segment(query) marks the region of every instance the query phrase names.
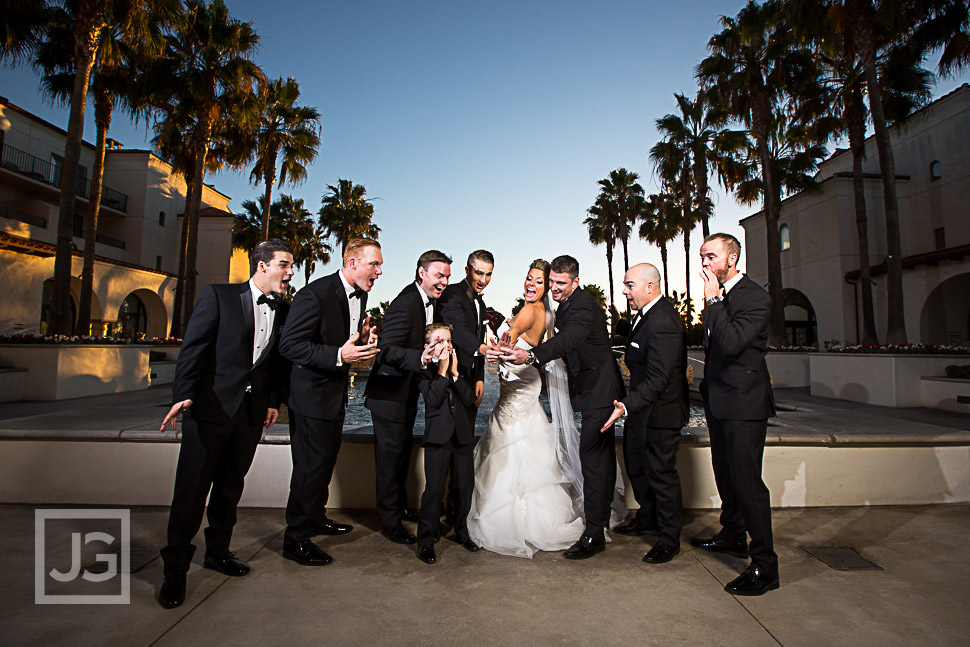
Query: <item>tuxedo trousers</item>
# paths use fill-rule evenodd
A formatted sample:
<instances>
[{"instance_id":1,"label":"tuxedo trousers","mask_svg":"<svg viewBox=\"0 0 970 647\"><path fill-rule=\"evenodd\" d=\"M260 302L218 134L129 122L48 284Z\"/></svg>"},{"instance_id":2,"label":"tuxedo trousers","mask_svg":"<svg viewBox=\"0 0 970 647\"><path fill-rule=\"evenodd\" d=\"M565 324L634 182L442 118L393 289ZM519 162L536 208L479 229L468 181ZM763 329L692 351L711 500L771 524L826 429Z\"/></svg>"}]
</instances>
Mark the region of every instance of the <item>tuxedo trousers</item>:
<instances>
[{"instance_id":1,"label":"tuxedo trousers","mask_svg":"<svg viewBox=\"0 0 970 647\"><path fill-rule=\"evenodd\" d=\"M290 408L289 414L292 420L290 445L293 466L290 483L290 489L285 515L287 526L284 536L284 545L310 539L315 528L322 523L329 494L329 488L341 443L345 409L342 404L339 414L334 418L329 420L307 416Z\"/></svg>"},{"instance_id":2,"label":"tuxedo trousers","mask_svg":"<svg viewBox=\"0 0 970 647\"><path fill-rule=\"evenodd\" d=\"M611 425L604 433L600 430L613 412L612 407L581 411L580 447L579 451L584 484L583 489L586 524L585 535L599 540L603 539L610 520L611 508L615 490L616 472L615 427Z\"/></svg>"},{"instance_id":3,"label":"tuxedo trousers","mask_svg":"<svg viewBox=\"0 0 970 647\"><path fill-rule=\"evenodd\" d=\"M711 414L709 408L705 407L710 436L712 462L716 485L722 502L720 520L722 528L718 535L729 541L743 541L750 535L749 552L753 566L768 570L777 569L777 556L773 548L773 536L771 522L770 493L762 478L762 468L767 426L767 420L745 421L719 419Z\"/></svg>"},{"instance_id":4,"label":"tuxedo trousers","mask_svg":"<svg viewBox=\"0 0 970 647\"><path fill-rule=\"evenodd\" d=\"M467 521L474 489L474 473L473 442L462 446L455 444L455 435L447 443L439 445L428 443L424 444L424 467L426 484L421 500L417 538L419 546L432 547L434 534L438 531L442 497L450 466L451 472L451 485L457 489L458 504L454 510L456 519L454 529L457 542L462 542L468 538Z\"/></svg>"},{"instance_id":5,"label":"tuxedo trousers","mask_svg":"<svg viewBox=\"0 0 970 647\"><path fill-rule=\"evenodd\" d=\"M646 425L627 422L624 427L624 454L627 471L639 509L635 515L642 525L658 527L660 540L673 548L679 545L682 526L682 495L680 479L676 466L676 457L680 440L680 429L666 429L650 427Z\"/></svg>"},{"instance_id":6,"label":"tuxedo trousers","mask_svg":"<svg viewBox=\"0 0 970 647\"><path fill-rule=\"evenodd\" d=\"M413 429L417 411L415 406L409 413L405 421L401 422L392 421L372 412L375 446L376 500L379 517L384 528L392 529L400 526L403 509L407 506L407 476L412 454L413 440Z\"/></svg>"},{"instance_id":7,"label":"tuxedo trousers","mask_svg":"<svg viewBox=\"0 0 970 647\"><path fill-rule=\"evenodd\" d=\"M460 507L461 499L457 481L453 476L457 467L457 457L453 453L449 472L453 475L449 478L449 484L446 505L446 514L450 517L454 518ZM471 405L463 405L464 412L469 422L469 427L474 432L478 410L477 406Z\"/></svg>"},{"instance_id":8,"label":"tuxedo trousers","mask_svg":"<svg viewBox=\"0 0 970 647\"><path fill-rule=\"evenodd\" d=\"M245 477L251 465L261 437L262 421L255 419L251 397L248 392L235 415L226 424L215 424L194 419L190 409L183 417L181 431L182 435L173 496L167 530L167 544L161 551L166 574L174 569L188 569L195 551L192 541L202 524L203 516L207 517L208 525L205 531L206 552L215 555L222 555L228 552L232 531L237 519L237 506L243 490Z\"/></svg>"}]
</instances>

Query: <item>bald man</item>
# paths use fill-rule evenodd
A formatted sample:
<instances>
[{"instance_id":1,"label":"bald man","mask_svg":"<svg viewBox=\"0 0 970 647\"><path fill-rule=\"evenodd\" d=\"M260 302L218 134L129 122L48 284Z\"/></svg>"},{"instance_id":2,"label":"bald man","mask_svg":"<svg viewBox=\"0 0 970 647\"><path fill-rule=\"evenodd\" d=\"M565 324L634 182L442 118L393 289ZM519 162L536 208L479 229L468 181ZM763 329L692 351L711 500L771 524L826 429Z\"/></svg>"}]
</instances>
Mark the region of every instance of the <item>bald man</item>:
<instances>
[{"instance_id":1,"label":"bald man","mask_svg":"<svg viewBox=\"0 0 970 647\"><path fill-rule=\"evenodd\" d=\"M604 429L622 416L627 416L624 428L624 453L627 470L639 508L633 520L613 528L617 533L629 535L657 535L657 541L643 559L648 565L669 562L680 550L680 536L682 525L682 495L676 460L681 430L688 420L688 387L686 377L687 356L685 327L673 305L661 295L660 274L654 265L643 263L634 266L625 274L622 293L637 313L632 325L616 325L615 332L628 337L625 360L630 372L630 394L621 401L614 401L614 410Z\"/></svg>"}]
</instances>

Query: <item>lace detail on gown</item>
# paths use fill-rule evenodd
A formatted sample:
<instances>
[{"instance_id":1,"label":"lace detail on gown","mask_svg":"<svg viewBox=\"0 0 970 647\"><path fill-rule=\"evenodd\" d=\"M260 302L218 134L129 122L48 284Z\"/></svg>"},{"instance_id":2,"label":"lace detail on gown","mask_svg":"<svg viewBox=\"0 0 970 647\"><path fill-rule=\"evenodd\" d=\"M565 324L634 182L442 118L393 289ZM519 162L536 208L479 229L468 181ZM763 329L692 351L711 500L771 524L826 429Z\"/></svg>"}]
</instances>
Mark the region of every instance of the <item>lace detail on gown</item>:
<instances>
[{"instance_id":1,"label":"lace detail on gown","mask_svg":"<svg viewBox=\"0 0 970 647\"><path fill-rule=\"evenodd\" d=\"M536 367L503 363L499 365L500 395L490 417L487 430L475 449L475 489L468 521L469 534L476 543L491 551L514 556L531 557L536 550L554 551L567 548L579 538L585 526L581 513L581 494L570 484L559 463L556 432L539 403L541 380ZM516 344L530 350L530 345L520 338Z\"/></svg>"}]
</instances>

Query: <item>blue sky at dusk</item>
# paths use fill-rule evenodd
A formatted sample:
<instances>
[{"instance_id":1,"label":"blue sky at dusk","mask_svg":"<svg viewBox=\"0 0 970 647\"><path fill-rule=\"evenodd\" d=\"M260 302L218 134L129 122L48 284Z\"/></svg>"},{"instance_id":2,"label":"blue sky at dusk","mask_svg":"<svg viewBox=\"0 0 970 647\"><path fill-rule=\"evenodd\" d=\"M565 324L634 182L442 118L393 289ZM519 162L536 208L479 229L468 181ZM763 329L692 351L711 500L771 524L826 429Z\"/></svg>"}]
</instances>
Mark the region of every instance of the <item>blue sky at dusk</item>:
<instances>
[{"instance_id":1,"label":"blue sky at dusk","mask_svg":"<svg viewBox=\"0 0 970 647\"><path fill-rule=\"evenodd\" d=\"M722 14L734 15L744 3L711 0L679 2L414 2L368 1L335 3L226 0L234 17L252 22L263 40L257 60L268 76L292 76L300 82L303 104L316 106L322 114L323 145L305 183L281 189L303 199L314 214L328 185L343 177L364 185L374 202L385 259L384 274L376 285L370 301L391 299L411 279L417 255L434 247L454 256L453 280L459 280L467 253L482 246L496 254L495 278L485 294L487 302L506 314L521 291L526 268L534 258L570 253L580 260L582 282L608 287L604 248L590 245L583 221L598 192L597 181L619 166L638 172L648 193L658 190L647 155L657 138L654 119L675 110L674 92L695 93L693 73ZM28 69L0 69L0 95L66 129L67 108L52 108L38 92L36 75ZM758 209L738 206L730 195L715 184L713 228L744 237L737 221ZM262 187L248 184L248 171L206 178L233 199L229 206L238 211L243 200L262 195ZM147 133L119 115L110 134L129 148L147 148ZM671 289L684 289L684 244L679 237L670 244ZM636 240L631 245L631 262L648 261L660 266L659 249ZM691 281L694 298L700 297L697 256L701 232L692 234ZM614 260L614 283L618 301L623 269L620 248ZM938 97L967 79L941 81L934 93ZM86 140L95 136L90 105ZM334 271L335 263L316 274Z\"/></svg>"}]
</instances>

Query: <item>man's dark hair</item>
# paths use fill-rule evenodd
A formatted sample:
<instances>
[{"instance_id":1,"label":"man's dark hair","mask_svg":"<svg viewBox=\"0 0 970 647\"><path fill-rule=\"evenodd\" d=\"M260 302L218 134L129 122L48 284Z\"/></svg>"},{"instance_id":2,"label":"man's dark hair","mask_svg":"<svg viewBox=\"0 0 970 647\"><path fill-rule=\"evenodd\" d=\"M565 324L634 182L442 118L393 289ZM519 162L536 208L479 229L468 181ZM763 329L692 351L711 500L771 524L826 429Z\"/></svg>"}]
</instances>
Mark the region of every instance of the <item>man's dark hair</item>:
<instances>
[{"instance_id":1,"label":"man's dark hair","mask_svg":"<svg viewBox=\"0 0 970 647\"><path fill-rule=\"evenodd\" d=\"M714 240L720 240L727 255L734 254L740 261L741 245L737 238L732 235L725 233L714 233L704 238L704 243L710 242Z\"/></svg>"},{"instance_id":2,"label":"man's dark hair","mask_svg":"<svg viewBox=\"0 0 970 647\"><path fill-rule=\"evenodd\" d=\"M423 253L418 259L415 274L415 280L420 282L420 277L417 270L423 267L426 271L432 263L439 262L445 263L450 265L452 263L452 259L442 252L438 250L430 250Z\"/></svg>"},{"instance_id":3,"label":"man's dark hair","mask_svg":"<svg viewBox=\"0 0 970 647\"><path fill-rule=\"evenodd\" d=\"M467 259L466 266L470 268L475 260L495 266L494 265L494 257L489 251L481 249L470 253Z\"/></svg>"},{"instance_id":4,"label":"man's dark hair","mask_svg":"<svg viewBox=\"0 0 970 647\"><path fill-rule=\"evenodd\" d=\"M250 273L254 274L260 261L268 264L273 260L277 252L284 252L293 254L292 250L288 244L279 238L274 238L258 242L250 254Z\"/></svg>"},{"instance_id":5,"label":"man's dark hair","mask_svg":"<svg viewBox=\"0 0 970 647\"><path fill-rule=\"evenodd\" d=\"M550 265L550 271L559 274L568 274L571 280L579 276L579 262L574 258L567 255L561 255L553 260Z\"/></svg>"}]
</instances>

